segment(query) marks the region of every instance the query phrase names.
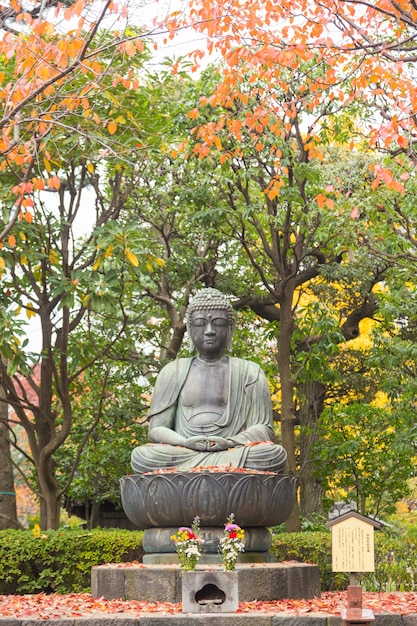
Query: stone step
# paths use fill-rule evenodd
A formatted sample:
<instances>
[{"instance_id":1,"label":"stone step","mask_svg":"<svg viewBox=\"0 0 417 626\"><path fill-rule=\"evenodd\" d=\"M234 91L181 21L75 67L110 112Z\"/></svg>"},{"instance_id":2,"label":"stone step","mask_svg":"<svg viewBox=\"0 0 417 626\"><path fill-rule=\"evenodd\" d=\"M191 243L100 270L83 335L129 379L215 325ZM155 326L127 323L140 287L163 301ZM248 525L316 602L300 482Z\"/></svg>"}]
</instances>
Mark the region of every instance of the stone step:
<instances>
[{"instance_id":1,"label":"stone step","mask_svg":"<svg viewBox=\"0 0 417 626\"><path fill-rule=\"evenodd\" d=\"M0 626L344 626L341 617L324 615L302 615L298 616L286 614L275 615L258 613L242 614L235 614L199 615L183 614L163 615L159 614L137 615L120 613L116 614L93 614L89 616L72 618L71 617L53 618L46 620L29 617L22 618L0 617ZM387 614L375 614L375 620L372 626L417 626L417 614L402 616L398 614Z\"/></svg>"}]
</instances>

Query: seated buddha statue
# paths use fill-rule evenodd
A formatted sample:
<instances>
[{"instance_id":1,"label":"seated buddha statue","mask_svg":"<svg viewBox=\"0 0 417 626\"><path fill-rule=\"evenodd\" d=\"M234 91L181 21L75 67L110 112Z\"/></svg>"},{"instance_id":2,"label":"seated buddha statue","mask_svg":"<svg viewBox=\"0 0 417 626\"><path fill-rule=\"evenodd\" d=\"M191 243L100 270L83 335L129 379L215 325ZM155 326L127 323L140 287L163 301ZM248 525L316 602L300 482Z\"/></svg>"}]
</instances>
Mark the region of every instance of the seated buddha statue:
<instances>
[{"instance_id":1,"label":"seated buddha statue","mask_svg":"<svg viewBox=\"0 0 417 626\"><path fill-rule=\"evenodd\" d=\"M132 452L131 463L134 473L141 473L167 469L188 470L194 467L227 466L265 471L281 472L285 470L287 456L283 447L274 442L272 408L269 389L266 378L259 365L251 361L229 356L225 352L230 350L235 324L232 306L222 293L212 288L206 288L196 293L187 310L186 322L191 345L198 355L187 358L180 358L166 365L157 377L149 413L149 435L150 443L136 447Z\"/></svg>"}]
</instances>

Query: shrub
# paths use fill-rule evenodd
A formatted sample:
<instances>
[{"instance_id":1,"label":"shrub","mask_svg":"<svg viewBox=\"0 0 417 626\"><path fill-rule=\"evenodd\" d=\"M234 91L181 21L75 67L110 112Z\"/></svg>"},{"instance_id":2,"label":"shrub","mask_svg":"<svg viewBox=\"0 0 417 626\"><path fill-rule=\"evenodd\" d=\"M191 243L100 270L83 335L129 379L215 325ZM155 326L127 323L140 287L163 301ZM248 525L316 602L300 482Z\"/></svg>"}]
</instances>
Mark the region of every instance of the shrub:
<instances>
[{"instance_id":1,"label":"shrub","mask_svg":"<svg viewBox=\"0 0 417 626\"><path fill-rule=\"evenodd\" d=\"M0 531L0 594L55 593L73 593L90 591L92 566L107 563L141 561L143 555L142 540L143 532L113 529L79 530L65 530L41 532L9 530ZM366 591L417 591L417 538L411 533L402 538L383 530L375 532L375 572L358 574L357 581ZM322 591L345 589L349 584L349 573L332 573L331 542L331 531L318 532L284 533L274 534L271 551L281 561L298 561L316 564L319 568Z\"/></svg>"},{"instance_id":2,"label":"shrub","mask_svg":"<svg viewBox=\"0 0 417 626\"><path fill-rule=\"evenodd\" d=\"M389 531L382 530L375 533L375 572L357 574L357 584L361 585L365 591L412 591L417 590L417 538L408 536L403 538L391 535ZM282 533L274 535L272 547L270 551L277 556L280 561L289 561L293 560L317 564L319 569L322 591L346 589L349 584L349 573L332 572L331 537L331 531L321 532Z\"/></svg>"},{"instance_id":3,"label":"shrub","mask_svg":"<svg viewBox=\"0 0 417 626\"><path fill-rule=\"evenodd\" d=\"M143 533L139 531L113 530L91 530L90 531L70 530L49 531L38 533L30 531L8 530L0 531L0 594L55 593L65 593L90 591L91 566L112 562L127 562L142 559L143 551L141 541Z\"/></svg>"}]
</instances>

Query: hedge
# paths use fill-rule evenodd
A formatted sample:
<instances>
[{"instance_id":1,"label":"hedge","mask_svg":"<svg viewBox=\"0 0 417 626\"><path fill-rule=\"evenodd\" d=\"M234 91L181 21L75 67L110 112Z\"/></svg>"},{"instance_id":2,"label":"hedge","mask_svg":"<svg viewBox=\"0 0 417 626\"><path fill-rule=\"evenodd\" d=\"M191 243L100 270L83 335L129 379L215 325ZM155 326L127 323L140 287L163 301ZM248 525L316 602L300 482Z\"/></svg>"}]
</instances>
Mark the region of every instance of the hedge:
<instances>
[{"instance_id":1,"label":"hedge","mask_svg":"<svg viewBox=\"0 0 417 626\"><path fill-rule=\"evenodd\" d=\"M0 531L0 594L55 593L64 594L90 591L91 567L102 563L141 561L143 556L142 541L143 532L112 529L100 529L89 531L66 529L35 534L31 531L8 530ZM357 581L366 591L417 591L417 537L400 538L384 531L376 531L375 536L375 572L358 575ZM349 573L332 573L331 562L331 532L321 532L283 533L273 534L273 542L270 551L277 556L279 561L297 561L315 563L319 568L322 591L345 589L349 583Z\"/></svg>"},{"instance_id":2,"label":"hedge","mask_svg":"<svg viewBox=\"0 0 417 626\"><path fill-rule=\"evenodd\" d=\"M110 562L120 562L141 561L143 556L142 541L143 532L136 531L100 529L91 531L73 530L45 531L34 535L33 531L9 530L0 531L0 594L64 593L90 591L92 566Z\"/></svg>"},{"instance_id":3,"label":"hedge","mask_svg":"<svg viewBox=\"0 0 417 626\"><path fill-rule=\"evenodd\" d=\"M417 590L417 537L401 538L383 530L375 532L375 572L358 574L356 578L357 582L366 591L388 592ZM349 583L349 573L332 573L331 542L331 532L321 532L281 533L273 536L273 543L270 551L277 556L280 561L289 561L294 560L316 564L319 568L322 591L327 591L345 589Z\"/></svg>"}]
</instances>

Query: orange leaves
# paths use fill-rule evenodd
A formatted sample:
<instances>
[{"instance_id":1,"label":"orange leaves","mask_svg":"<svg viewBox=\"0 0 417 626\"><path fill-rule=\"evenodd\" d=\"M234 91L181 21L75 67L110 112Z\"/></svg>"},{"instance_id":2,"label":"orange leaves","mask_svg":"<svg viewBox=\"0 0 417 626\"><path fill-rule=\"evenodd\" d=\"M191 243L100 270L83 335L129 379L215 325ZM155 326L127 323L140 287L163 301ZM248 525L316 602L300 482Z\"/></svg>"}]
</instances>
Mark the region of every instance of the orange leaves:
<instances>
[{"instance_id":1,"label":"orange leaves","mask_svg":"<svg viewBox=\"0 0 417 626\"><path fill-rule=\"evenodd\" d=\"M233 119L228 121L228 126L229 134L234 137L237 141L241 141L242 139L242 132L243 124L242 120L238 119Z\"/></svg>"},{"instance_id":2,"label":"orange leaves","mask_svg":"<svg viewBox=\"0 0 417 626\"><path fill-rule=\"evenodd\" d=\"M85 0L76 0L73 4L64 11L64 18L69 21L75 16L80 16L85 6Z\"/></svg>"},{"instance_id":3,"label":"orange leaves","mask_svg":"<svg viewBox=\"0 0 417 626\"><path fill-rule=\"evenodd\" d=\"M196 119L200 114L200 112L198 108L195 108L193 109L187 113L187 117L190 119Z\"/></svg>"},{"instance_id":4,"label":"orange leaves","mask_svg":"<svg viewBox=\"0 0 417 626\"><path fill-rule=\"evenodd\" d=\"M315 201L316 201L320 209L325 209L323 208L327 207L331 210L335 209L334 208L334 202L332 199L325 195L320 193L315 197Z\"/></svg>"},{"instance_id":5,"label":"orange leaves","mask_svg":"<svg viewBox=\"0 0 417 626\"><path fill-rule=\"evenodd\" d=\"M112 135L116 133L117 129L117 124L113 121L112 121L108 123L107 127L108 133Z\"/></svg>"},{"instance_id":6,"label":"orange leaves","mask_svg":"<svg viewBox=\"0 0 417 626\"><path fill-rule=\"evenodd\" d=\"M48 177L47 184L49 188L58 190L60 188L61 182L60 184L60 180L57 176L53 176L49 178Z\"/></svg>"},{"instance_id":7,"label":"orange leaves","mask_svg":"<svg viewBox=\"0 0 417 626\"><path fill-rule=\"evenodd\" d=\"M371 171L374 171L375 178L371 185L373 189L377 189L381 183L385 185L387 189L393 190L399 193L404 193L404 187L403 183L396 179L393 173L390 169L379 164L371 165ZM408 177L408 173L405 171L401 179L406 180Z\"/></svg>"},{"instance_id":8,"label":"orange leaves","mask_svg":"<svg viewBox=\"0 0 417 626\"><path fill-rule=\"evenodd\" d=\"M144 47L143 41L139 40L128 40L120 44L118 48L120 52L127 54L127 56L131 57L135 56L138 52L142 51Z\"/></svg>"},{"instance_id":9,"label":"orange leaves","mask_svg":"<svg viewBox=\"0 0 417 626\"><path fill-rule=\"evenodd\" d=\"M319 130L321 111L331 114L358 102L363 106L376 106L378 125L373 134L371 115L362 117L360 132L374 146L407 151L417 141L417 129L412 122L417 110L417 87L404 59L409 52L407 43L414 34L397 5L383 0L377 0L366 10L358 4L329 0L321 2L302 0L257 0L191 0L188 15L174 17L179 27L191 26L206 35L209 41L208 47L221 55L224 65L222 80L211 99L212 106L242 109L247 106L247 117L226 121L230 135L240 142L247 128L260 135L268 127L251 108L254 99L269 101L279 121L278 138L284 129L288 136L293 132L301 110L317 120L315 130ZM205 127L199 135L206 145L198 150L200 156L216 146L211 134ZM320 158L319 145L311 140L306 148L309 158ZM255 152L261 152L262 138L253 138ZM401 39L405 42L403 51L396 46ZM400 186L392 180L386 182L398 190ZM197 120L198 111L194 109L189 116ZM337 36L332 25L336 20L338 24ZM264 89L262 94L257 92L259 84ZM319 205L329 200L318 198ZM229 157L222 156L223 163Z\"/></svg>"},{"instance_id":10,"label":"orange leaves","mask_svg":"<svg viewBox=\"0 0 417 626\"><path fill-rule=\"evenodd\" d=\"M284 180L279 176L277 175L272 178L265 192L267 196L271 201L278 197L280 193L280 189L285 185Z\"/></svg>"},{"instance_id":11,"label":"orange leaves","mask_svg":"<svg viewBox=\"0 0 417 626\"><path fill-rule=\"evenodd\" d=\"M33 32L41 37L43 36L47 37L51 37L54 33L55 29L54 26L50 22L37 20L39 21L34 21L32 28Z\"/></svg>"},{"instance_id":12,"label":"orange leaves","mask_svg":"<svg viewBox=\"0 0 417 626\"><path fill-rule=\"evenodd\" d=\"M403 135L398 135L397 140L398 145L405 150L406 149L408 148L409 144L409 142L407 138Z\"/></svg>"},{"instance_id":13,"label":"orange leaves","mask_svg":"<svg viewBox=\"0 0 417 626\"><path fill-rule=\"evenodd\" d=\"M44 179L40 178L36 178L32 179L34 190L39 191L45 189L45 183Z\"/></svg>"},{"instance_id":14,"label":"orange leaves","mask_svg":"<svg viewBox=\"0 0 417 626\"><path fill-rule=\"evenodd\" d=\"M33 190L33 183L31 182L23 182L18 185L14 186L12 189L12 193L22 196L26 194L30 194Z\"/></svg>"}]
</instances>

